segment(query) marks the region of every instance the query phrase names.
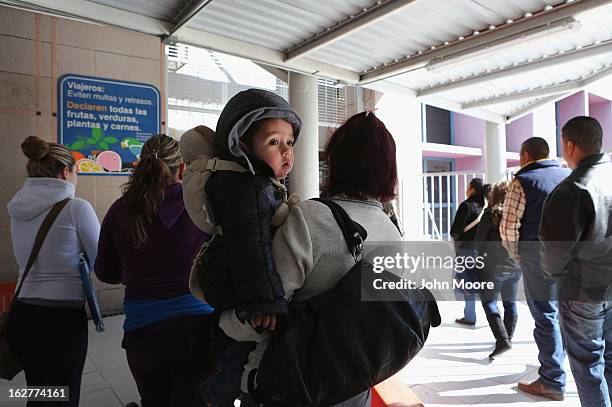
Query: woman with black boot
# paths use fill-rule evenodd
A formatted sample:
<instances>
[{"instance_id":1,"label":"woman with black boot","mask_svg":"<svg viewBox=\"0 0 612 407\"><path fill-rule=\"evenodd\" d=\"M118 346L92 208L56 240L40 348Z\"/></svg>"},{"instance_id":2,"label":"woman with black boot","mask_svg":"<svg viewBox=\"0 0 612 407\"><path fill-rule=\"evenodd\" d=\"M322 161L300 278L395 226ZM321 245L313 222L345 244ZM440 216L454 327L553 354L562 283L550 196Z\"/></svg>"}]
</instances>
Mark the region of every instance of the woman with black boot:
<instances>
[{"instance_id":1,"label":"woman with black boot","mask_svg":"<svg viewBox=\"0 0 612 407\"><path fill-rule=\"evenodd\" d=\"M494 283L493 289L486 289L481 292L481 300L490 327L496 340L495 347L489 358L493 359L511 348L511 343L518 317L516 303L517 284L521 276L520 267L509 255L502 244L499 229L503 205L509 184L506 180L494 185L487 197L488 203L477 230L475 240L479 255L484 257L485 267L479 271L481 281ZM497 305L497 299L501 293L504 309L503 319Z\"/></svg>"},{"instance_id":2,"label":"woman with black boot","mask_svg":"<svg viewBox=\"0 0 612 407\"><path fill-rule=\"evenodd\" d=\"M465 258L476 256L475 246L474 241L477 228L482 216L487 192L481 178L473 178L469 183L466 192L467 199L460 204L456 213L450 232L454 242L457 256ZM477 290L457 289L455 294L462 295L465 302L463 316L455 320L456 323L473 327L476 323L476 298ZM462 273L456 273L455 278L467 282L474 282L477 278L473 267L467 267Z\"/></svg>"}]
</instances>

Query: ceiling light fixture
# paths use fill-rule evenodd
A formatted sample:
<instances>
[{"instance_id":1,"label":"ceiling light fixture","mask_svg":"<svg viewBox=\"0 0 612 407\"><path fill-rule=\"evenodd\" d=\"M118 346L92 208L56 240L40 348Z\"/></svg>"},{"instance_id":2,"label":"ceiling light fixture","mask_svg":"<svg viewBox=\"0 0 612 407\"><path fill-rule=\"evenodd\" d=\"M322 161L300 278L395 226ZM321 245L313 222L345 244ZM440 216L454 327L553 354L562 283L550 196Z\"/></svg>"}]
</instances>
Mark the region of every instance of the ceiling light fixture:
<instances>
[{"instance_id":1,"label":"ceiling light fixture","mask_svg":"<svg viewBox=\"0 0 612 407\"><path fill-rule=\"evenodd\" d=\"M485 59L506 48L563 32L573 30L578 30L581 26L580 22L571 17L568 17L543 26L533 28L501 39L492 44L485 44L463 51L448 55L435 59L425 66L427 70L434 73L470 63L480 59Z\"/></svg>"}]
</instances>

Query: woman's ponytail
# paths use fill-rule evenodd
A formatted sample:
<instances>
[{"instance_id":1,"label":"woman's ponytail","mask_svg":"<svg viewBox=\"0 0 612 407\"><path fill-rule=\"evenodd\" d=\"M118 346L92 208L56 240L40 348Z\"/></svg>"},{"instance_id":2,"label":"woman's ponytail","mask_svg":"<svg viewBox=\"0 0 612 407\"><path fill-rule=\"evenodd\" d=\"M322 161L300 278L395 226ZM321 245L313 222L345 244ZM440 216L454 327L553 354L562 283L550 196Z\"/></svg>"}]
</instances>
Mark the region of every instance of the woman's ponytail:
<instances>
[{"instance_id":1,"label":"woman's ponytail","mask_svg":"<svg viewBox=\"0 0 612 407\"><path fill-rule=\"evenodd\" d=\"M178 147L178 143L170 137L162 134L151 137L144 145L141 153L141 157L134 171L122 189L126 206L126 225L135 247L139 247L145 243L147 239L145 225L151 223L159 205L163 200L166 188L173 183L178 169L183 162Z\"/></svg>"}]
</instances>

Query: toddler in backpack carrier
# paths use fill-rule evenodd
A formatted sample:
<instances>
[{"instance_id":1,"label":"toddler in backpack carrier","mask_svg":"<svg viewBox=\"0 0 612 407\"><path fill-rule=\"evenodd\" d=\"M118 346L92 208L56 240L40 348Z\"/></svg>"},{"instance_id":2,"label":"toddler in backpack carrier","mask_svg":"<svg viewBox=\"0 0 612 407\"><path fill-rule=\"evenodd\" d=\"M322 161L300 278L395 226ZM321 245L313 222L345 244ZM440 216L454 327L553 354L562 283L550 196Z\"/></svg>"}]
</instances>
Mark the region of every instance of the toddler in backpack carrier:
<instances>
[{"instance_id":1,"label":"toddler in backpack carrier","mask_svg":"<svg viewBox=\"0 0 612 407\"><path fill-rule=\"evenodd\" d=\"M180 142L181 154L189 165L183 177L184 201L187 210L195 225L215 236L202 247L194 262L190 279L190 287L194 295L216 308L217 312L232 309L245 329L257 330L274 329L277 316L287 315L288 309L281 280L276 270L272 254L272 238L276 222L283 219L278 213L287 212L287 195L283 180L293 167L293 146L299 134L302 120L283 98L268 91L249 89L234 96L223 109L215 132L201 125L185 133ZM232 343L231 332L223 332L217 325L213 329L214 353L221 355L217 363L220 372L210 377L201 387L200 395L205 403L214 406L231 406L240 393L240 376L246 359L254 343Z\"/></svg>"}]
</instances>

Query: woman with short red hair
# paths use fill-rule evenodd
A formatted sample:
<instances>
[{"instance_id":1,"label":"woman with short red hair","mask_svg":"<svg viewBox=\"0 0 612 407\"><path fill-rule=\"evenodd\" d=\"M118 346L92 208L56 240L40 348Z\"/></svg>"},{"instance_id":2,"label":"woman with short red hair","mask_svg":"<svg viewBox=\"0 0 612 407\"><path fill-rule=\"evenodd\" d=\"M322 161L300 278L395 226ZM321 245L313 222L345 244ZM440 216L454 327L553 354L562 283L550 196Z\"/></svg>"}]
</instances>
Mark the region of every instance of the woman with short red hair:
<instances>
[{"instance_id":1,"label":"woman with short red hair","mask_svg":"<svg viewBox=\"0 0 612 407\"><path fill-rule=\"evenodd\" d=\"M383 203L394 199L397 182L396 150L393 138L382 122L371 112L363 112L352 117L334 132L327 144L325 154L329 167L329 177L324 189L326 196L341 206L355 222L359 223L367 232L367 239L371 242L401 241L401 237L398 230L383 209ZM308 200L299 203L293 208L282 226L276 231L273 242L274 259L282 279L286 297L294 303L303 302L333 288L355 264L355 259L348 250L341 230L328 206L320 202ZM337 405L345 407L365 407L372 403L369 390ZM243 384L249 381L249 373L259 365L259 359L252 354L243 374Z\"/></svg>"}]
</instances>

